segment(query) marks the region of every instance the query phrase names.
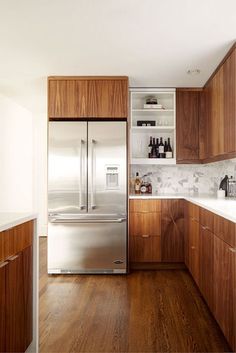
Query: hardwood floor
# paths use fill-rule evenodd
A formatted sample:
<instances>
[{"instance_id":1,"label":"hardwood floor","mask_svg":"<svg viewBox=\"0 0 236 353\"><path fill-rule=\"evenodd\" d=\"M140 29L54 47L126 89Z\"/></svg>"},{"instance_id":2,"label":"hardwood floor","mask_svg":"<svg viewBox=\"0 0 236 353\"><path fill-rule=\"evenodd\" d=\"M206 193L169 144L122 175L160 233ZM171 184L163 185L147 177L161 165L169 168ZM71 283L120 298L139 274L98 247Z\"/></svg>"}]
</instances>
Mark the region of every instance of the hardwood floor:
<instances>
[{"instance_id":1,"label":"hardwood floor","mask_svg":"<svg viewBox=\"0 0 236 353\"><path fill-rule=\"evenodd\" d=\"M183 270L136 271L128 275L92 275L48 276L46 272L46 239L41 237L40 242L40 353L48 353L107 352L226 352L230 350L217 324L211 315L197 288L188 272Z\"/></svg>"}]
</instances>

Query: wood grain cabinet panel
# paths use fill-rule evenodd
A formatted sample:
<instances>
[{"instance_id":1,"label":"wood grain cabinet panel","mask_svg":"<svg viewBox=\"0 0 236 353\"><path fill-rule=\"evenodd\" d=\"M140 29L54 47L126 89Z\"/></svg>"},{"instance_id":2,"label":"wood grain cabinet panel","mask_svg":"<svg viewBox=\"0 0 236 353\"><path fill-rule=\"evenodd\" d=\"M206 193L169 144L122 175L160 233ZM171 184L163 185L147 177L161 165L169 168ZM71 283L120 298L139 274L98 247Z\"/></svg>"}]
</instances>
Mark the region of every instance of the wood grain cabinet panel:
<instances>
[{"instance_id":1,"label":"wood grain cabinet panel","mask_svg":"<svg viewBox=\"0 0 236 353\"><path fill-rule=\"evenodd\" d=\"M203 227L202 228L212 232L214 232L214 214L211 212L203 208L199 208L200 214L200 223Z\"/></svg>"},{"instance_id":2,"label":"wood grain cabinet panel","mask_svg":"<svg viewBox=\"0 0 236 353\"><path fill-rule=\"evenodd\" d=\"M131 262L160 262L161 260L161 245L160 236L139 236L135 237L130 237L130 258Z\"/></svg>"},{"instance_id":3,"label":"wood grain cabinet panel","mask_svg":"<svg viewBox=\"0 0 236 353\"><path fill-rule=\"evenodd\" d=\"M199 245L199 223L195 220L193 218L189 218L189 269L196 283L199 285L200 276L199 257L199 250L200 252Z\"/></svg>"},{"instance_id":4,"label":"wood grain cabinet panel","mask_svg":"<svg viewBox=\"0 0 236 353\"><path fill-rule=\"evenodd\" d=\"M2 262L1 264L0 262L0 351L1 353L6 352L5 330L6 328L6 267L7 263Z\"/></svg>"},{"instance_id":5,"label":"wood grain cabinet panel","mask_svg":"<svg viewBox=\"0 0 236 353\"><path fill-rule=\"evenodd\" d=\"M224 149L225 153L230 153L236 151L236 49L234 49L231 55L227 59L223 65L223 93L224 105L223 109L224 117Z\"/></svg>"},{"instance_id":6,"label":"wood grain cabinet panel","mask_svg":"<svg viewBox=\"0 0 236 353\"><path fill-rule=\"evenodd\" d=\"M210 231L204 226L200 224L199 247L199 265L200 269L199 278L199 287L210 309L213 310L213 289L214 285L213 278L214 253L214 234Z\"/></svg>"},{"instance_id":7,"label":"wood grain cabinet panel","mask_svg":"<svg viewBox=\"0 0 236 353\"><path fill-rule=\"evenodd\" d=\"M201 91L188 89L187 90L181 89L177 89L176 92L176 149L177 163L195 163L199 161L199 118L200 96Z\"/></svg>"},{"instance_id":8,"label":"wood grain cabinet panel","mask_svg":"<svg viewBox=\"0 0 236 353\"><path fill-rule=\"evenodd\" d=\"M24 307L23 284L23 272L22 253L20 253L11 258L11 259L6 267L6 352L25 352L24 329Z\"/></svg>"},{"instance_id":9,"label":"wood grain cabinet panel","mask_svg":"<svg viewBox=\"0 0 236 353\"><path fill-rule=\"evenodd\" d=\"M214 234L216 235L231 246L234 247L236 247L236 224L224 218L217 215L214 215Z\"/></svg>"},{"instance_id":10,"label":"wood grain cabinet panel","mask_svg":"<svg viewBox=\"0 0 236 353\"><path fill-rule=\"evenodd\" d=\"M128 114L127 108L128 108L127 102L128 100L128 91L127 80L92 80L88 82L88 103L87 101L88 109L88 117L109 118L127 118Z\"/></svg>"},{"instance_id":11,"label":"wood grain cabinet panel","mask_svg":"<svg viewBox=\"0 0 236 353\"><path fill-rule=\"evenodd\" d=\"M162 200L161 209L161 258L162 262L184 262L184 200Z\"/></svg>"},{"instance_id":12,"label":"wood grain cabinet panel","mask_svg":"<svg viewBox=\"0 0 236 353\"><path fill-rule=\"evenodd\" d=\"M79 118L128 118L128 77L118 77L103 78L69 77L59 78L49 78L48 83L48 111L49 119L65 119L70 118L74 119Z\"/></svg>"},{"instance_id":13,"label":"wood grain cabinet panel","mask_svg":"<svg viewBox=\"0 0 236 353\"><path fill-rule=\"evenodd\" d=\"M149 200L133 199L135 200L130 200L129 207L130 205L130 212L142 212L146 213L155 212L160 212L161 210L161 201L159 200Z\"/></svg>"},{"instance_id":14,"label":"wood grain cabinet panel","mask_svg":"<svg viewBox=\"0 0 236 353\"><path fill-rule=\"evenodd\" d=\"M138 213L131 213L130 216L130 236L136 236L149 235L147 236L160 235L161 233L161 214L159 213L140 213L136 212Z\"/></svg>"},{"instance_id":15,"label":"wood grain cabinet panel","mask_svg":"<svg viewBox=\"0 0 236 353\"><path fill-rule=\"evenodd\" d=\"M199 222L200 218L200 207L190 202L189 201L187 207L186 212L186 216L191 218L196 221Z\"/></svg>"},{"instance_id":16,"label":"wood grain cabinet panel","mask_svg":"<svg viewBox=\"0 0 236 353\"><path fill-rule=\"evenodd\" d=\"M22 254L23 276L23 280L22 284L23 288L23 298L24 318L24 349L25 351L32 341L33 337L33 247L29 246L23 250Z\"/></svg>"},{"instance_id":17,"label":"wood grain cabinet panel","mask_svg":"<svg viewBox=\"0 0 236 353\"><path fill-rule=\"evenodd\" d=\"M236 273L235 275L236 267L236 248L232 249L229 245L216 236L214 238L214 273L213 277L214 285L214 302L213 313L230 345L235 351L236 347L235 343L236 337L236 292L235 288L236 284Z\"/></svg>"}]
</instances>

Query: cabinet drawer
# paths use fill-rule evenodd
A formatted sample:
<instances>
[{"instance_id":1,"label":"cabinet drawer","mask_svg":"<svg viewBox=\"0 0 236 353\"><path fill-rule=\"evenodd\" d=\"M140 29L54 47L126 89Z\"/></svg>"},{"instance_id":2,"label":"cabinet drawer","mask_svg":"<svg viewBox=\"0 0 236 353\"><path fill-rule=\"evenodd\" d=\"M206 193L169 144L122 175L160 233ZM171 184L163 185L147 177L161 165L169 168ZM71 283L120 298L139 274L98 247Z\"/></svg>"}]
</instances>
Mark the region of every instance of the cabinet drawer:
<instances>
[{"instance_id":1,"label":"cabinet drawer","mask_svg":"<svg viewBox=\"0 0 236 353\"><path fill-rule=\"evenodd\" d=\"M2 232L0 232L0 261L3 261L9 257L16 254L29 246L31 246L33 241L33 221L30 221L9 229Z\"/></svg>"},{"instance_id":2,"label":"cabinet drawer","mask_svg":"<svg viewBox=\"0 0 236 353\"><path fill-rule=\"evenodd\" d=\"M190 202L188 202L187 213L188 217L192 218L195 221L199 222L199 208L198 206L193 204Z\"/></svg>"},{"instance_id":3,"label":"cabinet drawer","mask_svg":"<svg viewBox=\"0 0 236 353\"><path fill-rule=\"evenodd\" d=\"M161 237L159 236L150 236L146 237L140 236L136 236L138 237L131 237L130 240L130 261L133 262L160 262L161 260L161 240L160 242Z\"/></svg>"},{"instance_id":4,"label":"cabinet drawer","mask_svg":"<svg viewBox=\"0 0 236 353\"><path fill-rule=\"evenodd\" d=\"M223 240L231 246L234 247L236 247L236 224L224 218L217 215L214 215L214 234Z\"/></svg>"},{"instance_id":5,"label":"cabinet drawer","mask_svg":"<svg viewBox=\"0 0 236 353\"><path fill-rule=\"evenodd\" d=\"M160 212L161 210L161 201L159 200L140 200L136 199L134 200L130 200L130 212L145 212L143 213L150 212Z\"/></svg>"},{"instance_id":6,"label":"cabinet drawer","mask_svg":"<svg viewBox=\"0 0 236 353\"><path fill-rule=\"evenodd\" d=\"M161 235L161 213L142 213L136 212L138 213L131 213L130 216L130 236L140 236L144 235L153 236Z\"/></svg>"},{"instance_id":7,"label":"cabinet drawer","mask_svg":"<svg viewBox=\"0 0 236 353\"><path fill-rule=\"evenodd\" d=\"M204 227L202 228L212 232L214 231L214 214L211 212L203 208L200 208L200 224Z\"/></svg>"}]
</instances>

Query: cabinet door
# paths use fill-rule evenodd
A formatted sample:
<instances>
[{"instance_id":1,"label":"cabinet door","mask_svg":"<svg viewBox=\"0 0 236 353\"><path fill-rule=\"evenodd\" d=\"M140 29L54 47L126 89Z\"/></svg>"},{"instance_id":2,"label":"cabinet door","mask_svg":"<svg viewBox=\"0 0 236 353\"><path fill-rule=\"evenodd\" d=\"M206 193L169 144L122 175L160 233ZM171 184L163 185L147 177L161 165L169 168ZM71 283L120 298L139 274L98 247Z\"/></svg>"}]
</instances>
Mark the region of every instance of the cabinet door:
<instances>
[{"instance_id":1,"label":"cabinet door","mask_svg":"<svg viewBox=\"0 0 236 353\"><path fill-rule=\"evenodd\" d=\"M195 221L191 216L189 219L189 268L192 275L196 283L199 285L199 235L199 223Z\"/></svg>"},{"instance_id":2,"label":"cabinet door","mask_svg":"<svg viewBox=\"0 0 236 353\"><path fill-rule=\"evenodd\" d=\"M19 254L10 258L8 265L6 267L6 352L25 352L24 327L24 310L23 277L23 270L22 253Z\"/></svg>"},{"instance_id":3,"label":"cabinet door","mask_svg":"<svg viewBox=\"0 0 236 353\"><path fill-rule=\"evenodd\" d=\"M136 212L134 213L130 213L130 235L133 236L141 236L146 235L150 236L161 235L161 214L159 213L146 213Z\"/></svg>"},{"instance_id":4,"label":"cabinet door","mask_svg":"<svg viewBox=\"0 0 236 353\"><path fill-rule=\"evenodd\" d=\"M199 115L200 95L201 91L193 91L189 90L177 89L176 94L176 137L177 163L198 162L199 160Z\"/></svg>"},{"instance_id":5,"label":"cabinet door","mask_svg":"<svg viewBox=\"0 0 236 353\"><path fill-rule=\"evenodd\" d=\"M162 200L161 213L161 256L162 262L184 262L184 200Z\"/></svg>"},{"instance_id":6,"label":"cabinet door","mask_svg":"<svg viewBox=\"0 0 236 353\"><path fill-rule=\"evenodd\" d=\"M200 225L200 234L199 238L200 248L200 253L199 260L200 270L199 287L203 295L211 310L213 309L213 262L214 254L213 250L214 242L214 234L210 231L204 226Z\"/></svg>"},{"instance_id":7,"label":"cabinet door","mask_svg":"<svg viewBox=\"0 0 236 353\"><path fill-rule=\"evenodd\" d=\"M130 258L131 262L160 262L161 260L161 251L160 236L154 236L145 235L141 236L131 236L130 239Z\"/></svg>"},{"instance_id":8,"label":"cabinet door","mask_svg":"<svg viewBox=\"0 0 236 353\"><path fill-rule=\"evenodd\" d=\"M6 348L5 331L6 323L5 321L6 313L6 270L7 262L4 262L0 263L0 351L1 353L6 352Z\"/></svg>"},{"instance_id":9,"label":"cabinet door","mask_svg":"<svg viewBox=\"0 0 236 353\"><path fill-rule=\"evenodd\" d=\"M86 80L78 80L66 79L64 80L49 80L48 87L48 110L49 118L74 118L87 117L87 90L88 84Z\"/></svg>"},{"instance_id":10,"label":"cabinet door","mask_svg":"<svg viewBox=\"0 0 236 353\"><path fill-rule=\"evenodd\" d=\"M235 258L236 256L235 249L233 249L226 243L220 239L216 236L214 236L214 273L213 277L214 283L214 305L213 310L215 317L219 324L224 334L232 348L235 349L236 319L236 301L235 294L236 296L235 287L235 273L236 263Z\"/></svg>"},{"instance_id":11,"label":"cabinet door","mask_svg":"<svg viewBox=\"0 0 236 353\"><path fill-rule=\"evenodd\" d=\"M22 253L23 269L23 282L22 284L23 288L23 292L24 306L23 304L24 312L24 351L26 350L29 345L32 341L33 335L33 250L32 246L28 246Z\"/></svg>"},{"instance_id":12,"label":"cabinet door","mask_svg":"<svg viewBox=\"0 0 236 353\"><path fill-rule=\"evenodd\" d=\"M128 114L128 79L118 80L111 80L89 80L88 83L88 112L87 110L88 117L95 118L127 118Z\"/></svg>"},{"instance_id":13,"label":"cabinet door","mask_svg":"<svg viewBox=\"0 0 236 353\"><path fill-rule=\"evenodd\" d=\"M226 61L223 66L223 77L224 93L223 91L224 97L224 147L225 153L236 152L236 50L235 48Z\"/></svg>"}]
</instances>

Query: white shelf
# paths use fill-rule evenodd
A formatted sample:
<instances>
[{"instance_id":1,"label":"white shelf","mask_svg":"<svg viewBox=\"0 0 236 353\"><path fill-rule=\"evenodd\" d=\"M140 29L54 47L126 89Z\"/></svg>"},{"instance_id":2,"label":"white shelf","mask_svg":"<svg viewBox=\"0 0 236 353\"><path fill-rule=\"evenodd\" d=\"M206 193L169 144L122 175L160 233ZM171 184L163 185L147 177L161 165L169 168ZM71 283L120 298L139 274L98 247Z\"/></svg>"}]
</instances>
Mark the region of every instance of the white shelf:
<instances>
[{"instance_id":1,"label":"white shelf","mask_svg":"<svg viewBox=\"0 0 236 353\"><path fill-rule=\"evenodd\" d=\"M144 113L149 112L160 112L164 113L165 112L174 112L174 110L172 109L152 109L144 108L142 109L132 109L132 112L146 112Z\"/></svg>"},{"instance_id":2,"label":"white shelf","mask_svg":"<svg viewBox=\"0 0 236 353\"><path fill-rule=\"evenodd\" d=\"M174 158L170 159L166 158L132 158L131 160L131 164L141 164L146 165L144 164L153 165L175 165L176 163L176 159Z\"/></svg>"},{"instance_id":3,"label":"white shelf","mask_svg":"<svg viewBox=\"0 0 236 353\"><path fill-rule=\"evenodd\" d=\"M175 130L175 126L135 126L131 127L131 132L144 132L148 131L149 132L151 131L156 132L160 131L161 132L170 132L174 130Z\"/></svg>"}]
</instances>

